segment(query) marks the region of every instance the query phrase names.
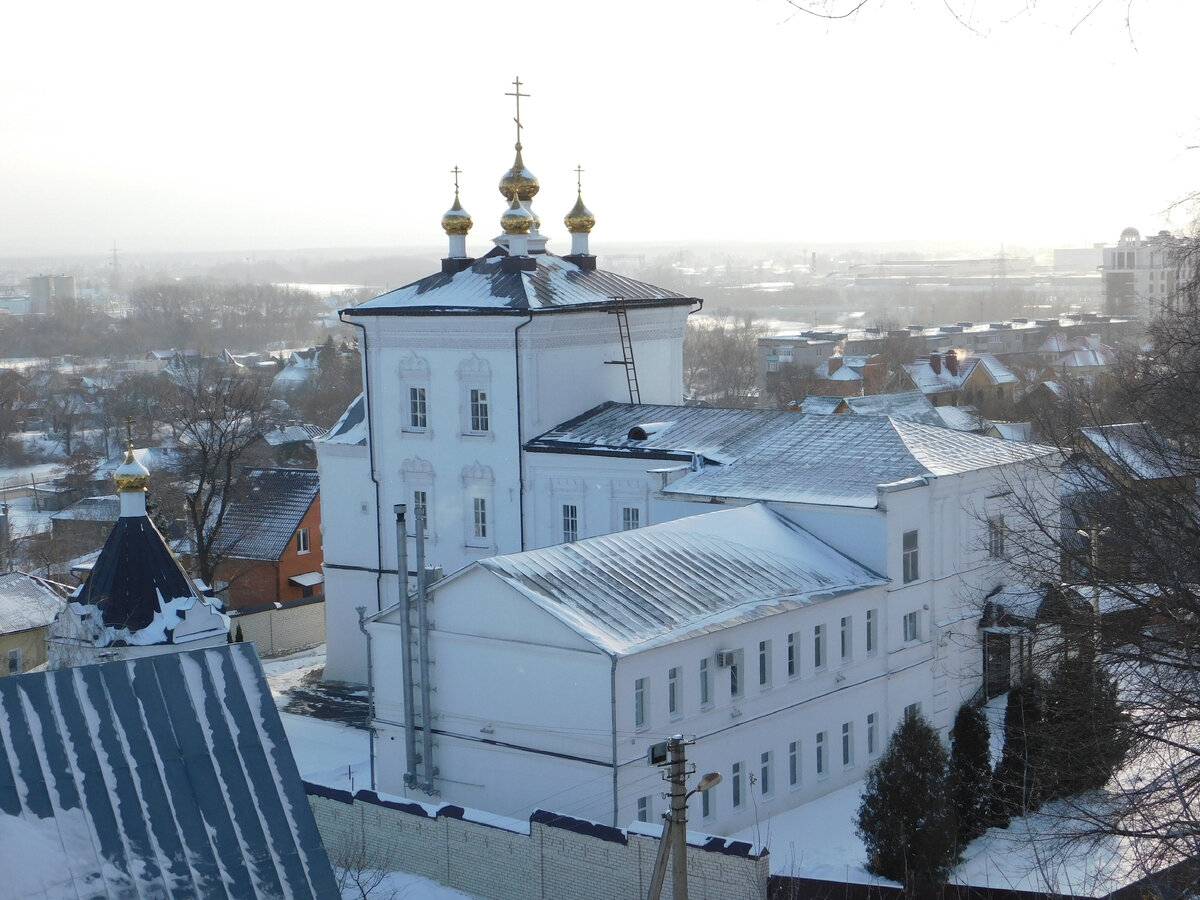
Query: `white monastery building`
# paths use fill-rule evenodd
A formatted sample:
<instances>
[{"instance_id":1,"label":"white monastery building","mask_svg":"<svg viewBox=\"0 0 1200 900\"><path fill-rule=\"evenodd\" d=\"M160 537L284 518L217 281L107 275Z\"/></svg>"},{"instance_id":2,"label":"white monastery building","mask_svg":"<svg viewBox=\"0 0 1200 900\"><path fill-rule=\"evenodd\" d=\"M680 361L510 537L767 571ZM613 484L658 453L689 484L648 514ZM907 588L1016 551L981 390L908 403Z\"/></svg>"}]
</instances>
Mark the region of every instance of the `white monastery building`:
<instances>
[{"instance_id":1,"label":"white monastery building","mask_svg":"<svg viewBox=\"0 0 1200 900\"><path fill-rule=\"evenodd\" d=\"M699 799L701 828L723 834L860 779L902 715L920 712L946 735L960 705L981 692L985 667L980 626L985 597L1006 585L1002 486L1050 450L879 416L821 416L769 410L726 410L683 406L682 345L686 319L701 301L599 270L587 244L594 218L579 199L566 218L573 251L563 258L549 253L530 204L538 188L518 146L515 163L499 183L507 204L493 248L480 258L467 257L465 241L471 222L457 198L442 220L451 246L440 272L341 313L360 332L366 391L319 445L327 594L328 678L372 683L376 719L372 752L378 789L421 799L428 795L518 818L539 807L617 825L659 819L663 782L646 760L647 747L675 733L696 737L688 759L725 780Z\"/></svg>"}]
</instances>

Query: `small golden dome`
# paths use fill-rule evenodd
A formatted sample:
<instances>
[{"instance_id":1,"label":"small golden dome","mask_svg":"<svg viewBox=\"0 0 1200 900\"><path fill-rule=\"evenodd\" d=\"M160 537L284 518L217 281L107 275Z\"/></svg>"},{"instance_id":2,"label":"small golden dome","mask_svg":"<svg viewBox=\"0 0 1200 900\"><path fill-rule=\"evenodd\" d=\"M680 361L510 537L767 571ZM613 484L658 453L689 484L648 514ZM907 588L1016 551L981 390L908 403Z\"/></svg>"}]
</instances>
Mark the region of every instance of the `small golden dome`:
<instances>
[{"instance_id":1,"label":"small golden dome","mask_svg":"<svg viewBox=\"0 0 1200 900\"><path fill-rule=\"evenodd\" d=\"M461 205L457 188L453 205L442 217L441 224L447 235L466 235L474 224L470 215Z\"/></svg>"},{"instance_id":2,"label":"small golden dome","mask_svg":"<svg viewBox=\"0 0 1200 900\"><path fill-rule=\"evenodd\" d=\"M589 234L595 224L595 216L583 203L580 191L577 195L577 201L564 218L564 223L570 234Z\"/></svg>"},{"instance_id":3,"label":"small golden dome","mask_svg":"<svg viewBox=\"0 0 1200 900\"><path fill-rule=\"evenodd\" d=\"M125 460L114 472L114 479L120 491L144 491L148 488L149 474L148 469L135 459L133 443L130 441Z\"/></svg>"},{"instance_id":4,"label":"small golden dome","mask_svg":"<svg viewBox=\"0 0 1200 900\"><path fill-rule=\"evenodd\" d=\"M529 234L534 226L535 220L533 216L515 196L511 201L507 211L502 215L500 223L505 235Z\"/></svg>"},{"instance_id":5,"label":"small golden dome","mask_svg":"<svg viewBox=\"0 0 1200 900\"><path fill-rule=\"evenodd\" d=\"M523 202L530 202L540 189L540 184L536 176L526 168L522 157L521 146L518 142L516 146L516 156L512 168L505 173L499 184L499 189L505 199L511 201L515 195Z\"/></svg>"}]
</instances>

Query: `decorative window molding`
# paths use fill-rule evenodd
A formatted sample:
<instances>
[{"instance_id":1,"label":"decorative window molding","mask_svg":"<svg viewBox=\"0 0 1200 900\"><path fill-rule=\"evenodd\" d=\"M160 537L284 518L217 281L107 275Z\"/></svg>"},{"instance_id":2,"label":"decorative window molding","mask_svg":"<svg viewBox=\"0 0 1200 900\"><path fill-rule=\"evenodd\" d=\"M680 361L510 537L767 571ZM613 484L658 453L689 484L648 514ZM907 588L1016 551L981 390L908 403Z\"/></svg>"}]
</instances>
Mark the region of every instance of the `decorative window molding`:
<instances>
[{"instance_id":1,"label":"decorative window molding","mask_svg":"<svg viewBox=\"0 0 1200 900\"><path fill-rule=\"evenodd\" d=\"M460 362L457 372L460 385L460 427L462 435L477 436L491 435L492 408L490 363L475 353Z\"/></svg>"},{"instance_id":2,"label":"decorative window molding","mask_svg":"<svg viewBox=\"0 0 1200 900\"><path fill-rule=\"evenodd\" d=\"M429 397L430 371L428 361L412 353L400 359L398 372L401 389L401 430L405 432L424 433L429 432Z\"/></svg>"},{"instance_id":3,"label":"decorative window molding","mask_svg":"<svg viewBox=\"0 0 1200 900\"><path fill-rule=\"evenodd\" d=\"M424 498L425 526L425 538L432 539L435 533L434 516L434 491L435 473L432 463L420 457L413 457L404 460L401 467L401 475L405 490L405 502L409 504L409 512L407 530L408 536L416 537L417 507L422 494Z\"/></svg>"},{"instance_id":4,"label":"decorative window molding","mask_svg":"<svg viewBox=\"0 0 1200 900\"><path fill-rule=\"evenodd\" d=\"M494 546L495 513L492 501L495 479L492 469L488 466L476 462L463 468L461 477L465 501L465 543L467 547L490 548Z\"/></svg>"}]
</instances>

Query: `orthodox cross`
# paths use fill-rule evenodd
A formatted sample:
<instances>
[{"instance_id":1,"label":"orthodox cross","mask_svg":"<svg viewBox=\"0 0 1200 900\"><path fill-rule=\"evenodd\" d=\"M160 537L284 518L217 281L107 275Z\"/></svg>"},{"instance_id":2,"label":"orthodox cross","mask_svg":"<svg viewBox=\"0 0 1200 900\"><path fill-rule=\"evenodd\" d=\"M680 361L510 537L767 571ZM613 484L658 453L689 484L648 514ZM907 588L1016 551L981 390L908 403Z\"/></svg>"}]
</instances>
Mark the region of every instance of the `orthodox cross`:
<instances>
[{"instance_id":1,"label":"orthodox cross","mask_svg":"<svg viewBox=\"0 0 1200 900\"><path fill-rule=\"evenodd\" d=\"M462 170L456 165L451 171L454 176L454 179L456 195L459 193L459 179L458 177Z\"/></svg>"},{"instance_id":2,"label":"orthodox cross","mask_svg":"<svg viewBox=\"0 0 1200 900\"><path fill-rule=\"evenodd\" d=\"M514 120L517 127L517 140L516 149L521 150L521 143L520 139L522 126L520 119L520 101L521 97L529 97L530 95L524 94L520 91L521 83L518 75L514 80L515 92L506 92L505 96L511 96L515 97L516 107L516 116Z\"/></svg>"},{"instance_id":3,"label":"orthodox cross","mask_svg":"<svg viewBox=\"0 0 1200 900\"><path fill-rule=\"evenodd\" d=\"M127 437L131 448L133 444L132 435L132 427L134 420L131 415L127 415L125 422L127 430Z\"/></svg>"},{"instance_id":4,"label":"orthodox cross","mask_svg":"<svg viewBox=\"0 0 1200 900\"><path fill-rule=\"evenodd\" d=\"M575 170L577 177L577 191L581 192L581 177L583 170L581 166L577 166Z\"/></svg>"}]
</instances>

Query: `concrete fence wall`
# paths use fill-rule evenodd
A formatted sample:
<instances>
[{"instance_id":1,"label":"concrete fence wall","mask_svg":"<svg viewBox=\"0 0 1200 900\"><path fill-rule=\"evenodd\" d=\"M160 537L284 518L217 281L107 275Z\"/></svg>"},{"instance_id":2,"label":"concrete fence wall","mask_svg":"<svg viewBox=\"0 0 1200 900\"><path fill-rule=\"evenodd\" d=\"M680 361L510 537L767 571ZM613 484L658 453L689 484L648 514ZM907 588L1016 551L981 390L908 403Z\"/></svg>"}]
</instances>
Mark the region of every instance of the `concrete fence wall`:
<instances>
[{"instance_id":1,"label":"concrete fence wall","mask_svg":"<svg viewBox=\"0 0 1200 900\"><path fill-rule=\"evenodd\" d=\"M345 792L307 784L310 805L334 866L396 870L414 873L485 900L611 900L646 896L658 848L657 838L541 811L532 814L527 834L519 822L509 825L476 820L487 817L452 805L433 810L417 803L381 799L372 791ZM749 844L714 838L688 848L689 900L767 900L770 860L766 851L756 852ZM671 877L668 871L663 897L671 897Z\"/></svg>"},{"instance_id":2,"label":"concrete fence wall","mask_svg":"<svg viewBox=\"0 0 1200 900\"><path fill-rule=\"evenodd\" d=\"M244 640L255 642L260 656L266 657L313 647L325 641L325 606L324 601L285 605L281 607L240 613L233 611L231 630L236 633L237 626L241 626Z\"/></svg>"}]
</instances>

